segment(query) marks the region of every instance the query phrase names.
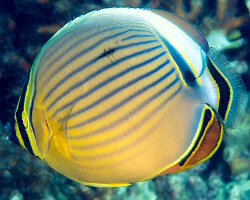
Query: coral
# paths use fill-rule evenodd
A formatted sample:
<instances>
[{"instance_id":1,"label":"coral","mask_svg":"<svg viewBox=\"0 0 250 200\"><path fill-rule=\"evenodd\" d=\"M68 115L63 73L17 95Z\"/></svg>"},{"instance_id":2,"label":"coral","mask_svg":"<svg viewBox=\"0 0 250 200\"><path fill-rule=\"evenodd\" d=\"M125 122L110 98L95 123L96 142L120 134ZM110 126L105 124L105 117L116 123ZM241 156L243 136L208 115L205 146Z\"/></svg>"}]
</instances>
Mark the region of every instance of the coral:
<instances>
[{"instance_id":1,"label":"coral","mask_svg":"<svg viewBox=\"0 0 250 200\"><path fill-rule=\"evenodd\" d=\"M35 157L31 155L22 148L16 145L9 141L7 136L10 130L9 124L3 125L0 120L0 155L1 159L0 170L0 199L20 199L18 200L27 199L57 199L64 200L73 198L77 200L84 199L107 199L107 195L110 196L111 189L103 188L94 188L79 184L66 178L48 167L46 163Z\"/></svg>"},{"instance_id":2,"label":"coral","mask_svg":"<svg viewBox=\"0 0 250 200\"><path fill-rule=\"evenodd\" d=\"M159 0L150 0L150 7L163 9L168 11L173 12L182 17L192 22L196 22L198 26L200 21L205 22L204 29L208 29L210 30L205 30L205 34L206 33L215 28L219 28L227 34L234 30L246 25L249 21L250 17L247 8L248 4L243 1L237 0L227 0L229 1L221 0L212 1L196 0L187 1L183 0L171 1ZM214 16L209 13L208 15L209 10L212 6L216 8ZM244 12L240 13L241 10L244 10ZM216 20L211 19L215 18Z\"/></svg>"},{"instance_id":3,"label":"coral","mask_svg":"<svg viewBox=\"0 0 250 200\"><path fill-rule=\"evenodd\" d=\"M139 200L145 200L147 199L152 200L156 200L157 198L157 197L154 191L155 191L153 182L151 181L146 181L148 182L144 182L138 183L128 187L123 187L115 189L115 190L111 199L116 200L123 200L121 199L132 200L136 199Z\"/></svg>"},{"instance_id":4,"label":"coral","mask_svg":"<svg viewBox=\"0 0 250 200\"><path fill-rule=\"evenodd\" d=\"M214 173L213 173L209 176L208 183L209 190L208 197L211 200L221 199L220 200L226 199L226 186L221 177Z\"/></svg>"},{"instance_id":5,"label":"coral","mask_svg":"<svg viewBox=\"0 0 250 200\"><path fill-rule=\"evenodd\" d=\"M239 39L240 40L231 41L227 38L222 29L217 29L213 30L208 34L207 39L210 45L215 47L219 50L231 49L240 47L240 46L244 45L245 41L243 38Z\"/></svg>"},{"instance_id":6,"label":"coral","mask_svg":"<svg viewBox=\"0 0 250 200\"><path fill-rule=\"evenodd\" d=\"M242 122L238 128L237 129L229 130L225 133L224 141L225 141L226 146L224 150L223 155L224 159L229 163L231 170L232 174L236 176L246 171L250 172L250 139L249 141L250 135L250 110L247 110L248 114L244 117Z\"/></svg>"},{"instance_id":7,"label":"coral","mask_svg":"<svg viewBox=\"0 0 250 200\"><path fill-rule=\"evenodd\" d=\"M250 20L249 9L249 3L242 0L217 0L215 1L211 0L207 1L201 0L194 0L190 1L184 0L179 0L175 1L171 0L167 1L163 0L150 0L149 5L152 8L156 8L166 10L177 14L195 24L207 38L209 42L210 46L215 47L223 51L227 51L226 56L234 62L236 70L242 73L247 73L248 69L249 57L247 53L249 50L249 30L247 26L249 27ZM216 11L210 11L214 9ZM246 68L243 71L242 68Z\"/></svg>"},{"instance_id":8,"label":"coral","mask_svg":"<svg viewBox=\"0 0 250 200\"><path fill-rule=\"evenodd\" d=\"M177 0L176 2L177 4L174 11L176 14L185 18L192 22L193 21L196 19L201 10L202 6L202 2L201 0L197 1L198 0L194 1L195 0L190 1L190 9L191 10L187 11L184 9L183 8L183 2L185 1L181 0Z\"/></svg>"},{"instance_id":9,"label":"coral","mask_svg":"<svg viewBox=\"0 0 250 200\"><path fill-rule=\"evenodd\" d=\"M237 9L237 1L239 0L227 0L229 1L221 0L217 0L217 4L216 15L219 23L222 27L222 28L225 32L229 32L231 30L236 29L246 24L249 20L249 14L244 14L236 17Z\"/></svg>"},{"instance_id":10,"label":"coral","mask_svg":"<svg viewBox=\"0 0 250 200\"><path fill-rule=\"evenodd\" d=\"M202 7L202 0L194 0L190 1L188 5L190 7L187 11L186 6L186 5L184 0L171 1L157 0L151 0L150 2L150 6L153 8L162 8L169 11L173 12L182 17L192 22L193 21L196 19L200 12Z\"/></svg>"},{"instance_id":11,"label":"coral","mask_svg":"<svg viewBox=\"0 0 250 200\"><path fill-rule=\"evenodd\" d=\"M52 25L44 26L40 26L37 31L39 34L52 34L56 32L56 31L62 27L62 25L60 24L54 24Z\"/></svg>"},{"instance_id":12,"label":"coral","mask_svg":"<svg viewBox=\"0 0 250 200\"><path fill-rule=\"evenodd\" d=\"M31 64L24 58L18 55L14 52L9 52L11 53L7 53L1 58L5 61L4 62L13 64L13 65L21 67L24 71L28 72L28 71L31 66Z\"/></svg>"},{"instance_id":13,"label":"coral","mask_svg":"<svg viewBox=\"0 0 250 200\"><path fill-rule=\"evenodd\" d=\"M226 189L226 191L228 195L228 200L234 200L238 199L245 200L249 200L250 194L250 177L249 173L247 174L243 174L234 178L233 177L233 181L227 184Z\"/></svg>"},{"instance_id":14,"label":"coral","mask_svg":"<svg viewBox=\"0 0 250 200\"><path fill-rule=\"evenodd\" d=\"M12 200L23 200L23 196L18 190L14 190L11 194L9 199Z\"/></svg>"}]
</instances>

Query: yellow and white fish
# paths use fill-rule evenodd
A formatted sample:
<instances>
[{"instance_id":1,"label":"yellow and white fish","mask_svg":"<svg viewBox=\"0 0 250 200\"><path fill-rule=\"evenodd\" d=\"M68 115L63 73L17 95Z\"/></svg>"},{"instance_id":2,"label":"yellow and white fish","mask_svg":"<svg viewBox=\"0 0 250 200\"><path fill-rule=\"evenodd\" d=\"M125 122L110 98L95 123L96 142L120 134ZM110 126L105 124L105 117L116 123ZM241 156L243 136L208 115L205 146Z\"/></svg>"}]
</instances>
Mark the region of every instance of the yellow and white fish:
<instances>
[{"instance_id":1,"label":"yellow and white fish","mask_svg":"<svg viewBox=\"0 0 250 200\"><path fill-rule=\"evenodd\" d=\"M44 161L55 170L69 178L88 185L99 186L124 186L134 182L147 180L162 174L178 172L194 166L208 159L217 149L221 142L224 128L235 128L239 122L240 118L244 111L247 100L246 90L240 75L235 72L225 58L214 48L209 46L203 35L193 26L183 19L173 14L161 11L152 11L139 9L117 8L111 8L92 12L79 17L65 25L44 45L31 68L17 107L15 118L15 134L10 135L10 139Z\"/></svg>"}]
</instances>

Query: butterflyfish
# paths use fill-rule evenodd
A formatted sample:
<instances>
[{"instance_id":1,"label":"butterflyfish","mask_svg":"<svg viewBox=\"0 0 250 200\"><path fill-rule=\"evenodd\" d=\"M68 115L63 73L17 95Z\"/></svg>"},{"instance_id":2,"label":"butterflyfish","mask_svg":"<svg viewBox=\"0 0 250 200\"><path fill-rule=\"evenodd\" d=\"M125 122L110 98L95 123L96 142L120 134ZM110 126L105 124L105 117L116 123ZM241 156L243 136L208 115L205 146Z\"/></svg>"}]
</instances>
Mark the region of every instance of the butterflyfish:
<instances>
[{"instance_id":1,"label":"butterflyfish","mask_svg":"<svg viewBox=\"0 0 250 200\"><path fill-rule=\"evenodd\" d=\"M163 11L126 8L110 8L92 12L79 17L68 23L54 34L42 48L30 70L22 92L19 101L15 114L15 133L9 136L11 140L25 148L28 152L44 161L52 168L72 180L89 185L113 187L124 186L137 182L148 180L160 175L179 172L200 164L212 156L218 148L222 140L223 133L226 128L236 128L245 109L247 100L247 93L241 76L237 74L225 57L217 50L209 45L204 36L192 25L184 19L171 13Z\"/></svg>"}]
</instances>

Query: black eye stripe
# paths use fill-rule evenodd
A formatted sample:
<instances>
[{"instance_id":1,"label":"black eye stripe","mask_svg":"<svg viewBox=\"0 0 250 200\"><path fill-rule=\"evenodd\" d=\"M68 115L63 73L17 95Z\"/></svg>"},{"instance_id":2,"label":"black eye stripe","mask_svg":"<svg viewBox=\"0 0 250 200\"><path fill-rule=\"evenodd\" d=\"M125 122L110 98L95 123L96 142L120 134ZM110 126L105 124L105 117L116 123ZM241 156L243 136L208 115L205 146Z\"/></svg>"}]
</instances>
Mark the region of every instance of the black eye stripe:
<instances>
[{"instance_id":1,"label":"black eye stripe","mask_svg":"<svg viewBox=\"0 0 250 200\"><path fill-rule=\"evenodd\" d=\"M197 87L198 85L197 79L194 74L189 65L177 49L164 37L159 33L157 32L158 35L162 41L163 41L167 48L174 61L175 61L177 66L180 71L185 82L189 87Z\"/></svg>"},{"instance_id":2,"label":"black eye stripe","mask_svg":"<svg viewBox=\"0 0 250 200\"><path fill-rule=\"evenodd\" d=\"M17 111L16 112L16 118L19 130L20 133L25 146L29 152L33 155L34 155L29 139L27 134L26 129L23 123L22 117L22 113L24 109L25 96L29 80L30 76L30 71L29 74L24 85L22 93L20 99Z\"/></svg>"},{"instance_id":3,"label":"black eye stripe","mask_svg":"<svg viewBox=\"0 0 250 200\"><path fill-rule=\"evenodd\" d=\"M187 82L191 82L191 83L195 81L196 79L196 78L193 73L189 70L186 70L184 73L184 78Z\"/></svg>"}]
</instances>

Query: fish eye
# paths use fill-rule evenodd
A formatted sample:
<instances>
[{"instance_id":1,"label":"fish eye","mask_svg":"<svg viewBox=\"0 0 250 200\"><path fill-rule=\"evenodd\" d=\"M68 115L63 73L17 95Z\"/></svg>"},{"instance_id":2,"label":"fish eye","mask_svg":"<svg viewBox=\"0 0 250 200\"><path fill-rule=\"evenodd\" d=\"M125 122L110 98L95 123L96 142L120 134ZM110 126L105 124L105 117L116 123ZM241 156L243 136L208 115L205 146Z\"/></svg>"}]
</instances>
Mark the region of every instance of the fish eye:
<instances>
[{"instance_id":1,"label":"fish eye","mask_svg":"<svg viewBox=\"0 0 250 200\"><path fill-rule=\"evenodd\" d=\"M184 77L186 81L190 82L194 82L196 79L196 78L193 73L189 70L186 70L184 73Z\"/></svg>"}]
</instances>

